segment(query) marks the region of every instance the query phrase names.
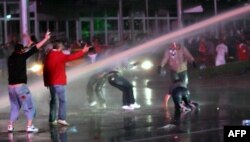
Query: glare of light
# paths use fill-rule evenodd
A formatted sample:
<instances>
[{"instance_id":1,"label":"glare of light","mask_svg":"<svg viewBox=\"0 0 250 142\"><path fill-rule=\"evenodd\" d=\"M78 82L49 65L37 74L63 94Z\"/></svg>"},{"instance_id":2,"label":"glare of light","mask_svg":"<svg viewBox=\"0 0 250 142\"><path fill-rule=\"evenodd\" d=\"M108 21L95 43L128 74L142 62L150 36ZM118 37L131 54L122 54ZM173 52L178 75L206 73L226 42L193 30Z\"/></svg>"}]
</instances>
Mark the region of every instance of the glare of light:
<instances>
[{"instance_id":1,"label":"glare of light","mask_svg":"<svg viewBox=\"0 0 250 142\"><path fill-rule=\"evenodd\" d=\"M131 61L129 64L131 70L133 70L137 69L138 66L137 66L135 61Z\"/></svg>"},{"instance_id":2,"label":"glare of light","mask_svg":"<svg viewBox=\"0 0 250 142\"><path fill-rule=\"evenodd\" d=\"M30 69L31 71L37 73L35 72L40 72L42 69L42 65L38 63L36 63L32 65Z\"/></svg>"},{"instance_id":3,"label":"glare of light","mask_svg":"<svg viewBox=\"0 0 250 142\"><path fill-rule=\"evenodd\" d=\"M128 64L133 65L137 62L133 61L132 61Z\"/></svg>"},{"instance_id":4,"label":"glare of light","mask_svg":"<svg viewBox=\"0 0 250 142\"><path fill-rule=\"evenodd\" d=\"M146 79L144 82L144 84L146 87L149 81L149 79Z\"/></svg>"},{"instance_id":5,"label":"glare of light","mask_svg":"<svg viewBox=\"0 0 250 142\"><path fill-rule=\"evenodd\" d=\"M150 106L151 104L152 106L152 89L146 88L145 89L145 94L144 92L146 100L146 104Z\"/></svg>"},{"instance_id":6,"label":"glare of light","mask_svg":"<svg viewBox=\"0 0 250 142\"><path fill-rule=\"evenodd\" d=\"M12 15L10 14L8 15L6 15L6 19L11 19Z\"/></svg>"},{"instance_id":7,"label":"glare of light","mask_svg":"<svg viewBox=\"0 0 250 142\"><path fill-rule=\"evenodd\" d=\"M133 70L137 69L137 66L133 66L132 65L131 70Z\"/></svg>"},{"instance_id":8,"label":"glare of light","mask_svg":"<svg viewBox=\"0 0 250 142\"><path fill-rule=\"evenodd\" d=\"M136 81L132 81L132 84L135 88L136 85Z\"/></svg>"},{"instance_id":9,"label":"glare of light","mask_svg":"<svg viewBox=\"0 0 250 142\"><path fill-rule=\"evenodd\" d=\"M152 117L152 115L148 115L147 117L147 121L148 123L152 123L153 122Z\"/></svg>"},{"instance_id":10,"label":"glare of light","mask_svg":"<svg viewBox=\"0 0 250 142\"><path fill-rule=\"evenodd\" d=\"M153 127L148 127L147 130L149 132L151 132L152 128Z\"/></svg>"},{"instance_id":11,"label":"glare of light","mask_svg":"<svg viewBox=\"0 0 250 142\"><path fill-rule=\"evenodd\" d=\"M146 70L148 70L152 68L153 67L153 63L151 61L147 60L145 61L141 64L141 67Z\"/></svg>"},{"instance_id":12,"label":"glare of light","mask_svg":"<svg viewBox=\"0 0 250 142\"><path fill-rule=\"evenodd\" d=\"M137 96L137 90L134 86L133 91L134 97L136 100Z\"/></svg>"}]
</instances>

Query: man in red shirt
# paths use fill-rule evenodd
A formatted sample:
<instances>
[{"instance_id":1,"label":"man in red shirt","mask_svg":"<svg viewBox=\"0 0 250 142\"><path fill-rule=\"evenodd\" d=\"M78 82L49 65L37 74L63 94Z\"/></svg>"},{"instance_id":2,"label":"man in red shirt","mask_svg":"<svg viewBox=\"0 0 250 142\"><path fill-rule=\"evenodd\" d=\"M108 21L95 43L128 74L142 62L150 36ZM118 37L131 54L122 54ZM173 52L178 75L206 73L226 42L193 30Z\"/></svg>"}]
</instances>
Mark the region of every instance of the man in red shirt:
<instances>
[{"instance_id":1,"label":"man in red shirt","mask_svg":"<svg viewBox=\"0 0 250 142\"><path fill-rule=\"evenodd\" d=\"M248 49L247 45L242 42L241 43L237 45L237 53L238 61L247 61L249 58Z\"/></svg>"},{"instance_id":2,"label":"man in red shirt","mask_svg":"<svg viewBox=\"0 0 250 142\"><path fill-rule=\"evenodd\" d=\"M89 47L86 43L83 49L79 51L72 54L65 54L63 53L63 49L65 48L62 42L57 42L53 45L53 49L49 51L45 58L44 65L44 82L45 86L49 87L51 96L50 104L50 108L49 121L51 124L55 125L58 123L62 125L69 125L66 121L66 103L65 90L65 86L67 83L65 66L66 62L70 61L75 60L83 56L89 49ZM57 101L56 97L58 97L59 101L58 116L58 121L56 120L57 108Z\"/></svg>"}]
</instances>

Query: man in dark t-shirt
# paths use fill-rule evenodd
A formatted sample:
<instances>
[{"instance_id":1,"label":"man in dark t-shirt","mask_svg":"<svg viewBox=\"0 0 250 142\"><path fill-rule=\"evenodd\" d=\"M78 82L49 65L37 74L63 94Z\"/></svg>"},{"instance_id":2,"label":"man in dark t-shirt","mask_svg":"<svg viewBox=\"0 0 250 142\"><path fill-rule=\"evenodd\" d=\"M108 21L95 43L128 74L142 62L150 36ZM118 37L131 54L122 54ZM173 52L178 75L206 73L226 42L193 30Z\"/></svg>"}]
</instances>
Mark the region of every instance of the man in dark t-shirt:
<instances>
[{"instance_id":1,"label":"man in dark t-shirt","mask_svg":"<svg viewBox=\"0 0 250 142\"><path fill-rule=\"evenodd\" d=\"M27 52L25 48L24 48L22 44L16 44L15 47L14 52L9 56L8 61L8 78L9 86L8 84L9 98L11 107L10 118L8 126L8 131L13 133L14 129L14 123L17 119L19 114L19 111L22 107L26 116L27 120L27 126L26 131L29 132L37 132L38 130L32 123L32 121L34 117L35 112L35 108L32 102L32 99L30 91L26 85L27 81L27 77L26 62L27 59L38 51L50 37L50 32L45 33L45 38L36 44L34 44L31 40L29 36L25 36L25 37L28 41L28 45L29 49Z\"/></svg>"}]
</instances>

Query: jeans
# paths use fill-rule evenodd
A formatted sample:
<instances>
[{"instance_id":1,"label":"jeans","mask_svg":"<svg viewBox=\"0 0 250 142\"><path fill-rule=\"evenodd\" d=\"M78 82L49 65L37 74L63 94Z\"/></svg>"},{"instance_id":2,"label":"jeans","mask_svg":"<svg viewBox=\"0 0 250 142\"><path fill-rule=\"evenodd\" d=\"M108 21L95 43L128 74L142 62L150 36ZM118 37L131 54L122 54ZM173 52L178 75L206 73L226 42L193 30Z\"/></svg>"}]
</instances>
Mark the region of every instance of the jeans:
<instances>
[{"instance_id":1,"label":"jeans","mask_svg":"<svg viewBox=\"0 0 250 142\"><path fill-rule=\"evenodd\" d=\"M172 84L173 83L177 80L178 80L182 81L185 85L187 87L189 81L188 78L188 72L186 71L181 72L177 73L174 71L170 71L170 76Z\"/></svg>"},{"instance_id":2,"label":"jeans","mask_svg":"<svg viewBox=\"0 0 250 142\"><path fill-rule=\"evenodd\" d=\"M57 114L57 97L59 101L58 115L58 119L62 120L66 120L66 100L65 89L64 85L52 85L54 86L49 86L51 98L50 103L50 109L49 118L49 122L52 122L56 120Z\"/></svg>"},{"instance_id":3,"label":"jeans","mask_svg":"<svg viewBox=\"0 0 250 142\"><path fill-rule=\"evenodd\" d=\"M34 118L36 110L35 111L35 107L32 101L32 96L28 88L24 83L24 85L16 87L8 87L9 94L10 106L11 104L10 121L12 121L13 122L17 120L19 113L19 112L21 108L22 107L27 119L28 120L32 120Z\"/></svg>"},{"instance_id":4,"label":"jeans","mask_svg":"<svg viewBox=\"0 0 250 142\"><path fill-rule=\"evenodd\" d=\"M126 79L120 75L116 74L110 75L108 79L110 84L115 87L122 91L123 95L123 105L127 105L134 104L135 102L133 91L133 85Z\"/></svg>"},{"instance_id":5,"label":"jeans","mask_svg":"<svg viewBox=\"0 0 250 142\"><path fill-rule=\"evenodd\" d=\"M178 88L174 88L172 93L172 97L175 105L175 109L178 111L180 111L181 107L180 105L182 102L182 101L184 102L186 106L191 107L190 104L190 95L188 89L184 87L176 87Z\"/></svg>"}]
</instances>

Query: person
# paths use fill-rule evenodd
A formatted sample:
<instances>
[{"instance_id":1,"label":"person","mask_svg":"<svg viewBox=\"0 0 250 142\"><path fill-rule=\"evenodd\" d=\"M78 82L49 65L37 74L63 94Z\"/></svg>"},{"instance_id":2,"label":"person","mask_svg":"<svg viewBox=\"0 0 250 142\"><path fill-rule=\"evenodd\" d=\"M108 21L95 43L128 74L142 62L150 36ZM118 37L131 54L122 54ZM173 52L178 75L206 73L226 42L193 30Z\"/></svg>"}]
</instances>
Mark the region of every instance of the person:
<instances>
[{"instance_id":1,"label":"person","mask_svg":"<svg viewBox=\"0 0 250 142\"><path fill-rule=\"evenodd\" d=\"M228 51L228 47L224 44L223 40L220 40L218 45L216 47L216 51L217 55L216 53L215 65L217 66L224 65L226 62L226 58Z\"/></svg>"},{"instance_id":2,"label":"person","mask_svg":"<svg viewBox=\"0 0 250 142\"><path fill-rule=\"evenodd\" d=\"M239 42L241 43L237 44L236 49L237 53L237 57L238 61L245 61L249 60L249 53L247 45L243 42L245 41L241 41Z\"/></svg>"},{"instance_id":3,"label":"person","mask_svg":"<svg viewBox=\"0 0 250 142\"><path fill-rule=\"evenodd\" d=\"M194 58L187 49L176 42L173 42L170 46L170 47L166 49L164 56L158 69L158 72L161 71L164 67L166 63L167 65L170 70L170 74L171 84L175 82L174 81L178 79L182 81L185 85L186 86L188 85L188 81L187 62L192 63L192 64L195 69L197 65L196 64ZM167 104L169 99L171 95L170 93L167 93L165 97L165 103Z\"/></svg>"},{"instance_id":4,"label":"person","mask_svg":"<svg viewBox=\"0 0 250 142\"><path fill-rule=\"evenodd\" d=\"M106 104L105 101L106 103L105 97L103 93L103 87L107 79L106 74L105 72L98 72L94 74L89 78L89 80L87 86L87 94L89 103L91 107L96 105L98 101L99 106L104 107L102 108L106 108ZM95 94L97 98L97 102L95 99Z\"/></svg>"},{"instance_id":5,"label":"person","mask_svg":"<svg viewBox=\"0 0 250 142\"><path fill-rule=\"evenodd\" d=\"M105 97L103 93L103 88L107 79L106 74L106 72L96 72L98 73L94 73L92 76L91 75L87 84L86 93L88 97L88 101L91 107L96 106L98 103L100 107L105 108L106 108L106 103ZM90 61L90 63L92 63L96 62L97 52L96 52L94 47L92 45L91 48L90 47L87 55ZM86 43L90 45L90 42L86 42ZM95 100L95 96L96 94L96 98Z\"/></svg>"},{"instance_id":6,"label":"person","mask_svg":"<svg viewBox=\"0 0 250 142\"><path fill-rule=\"evenodd\" d=\"M66 122L66 102L65 89L65 85L67 84L65 67L67 62L78 59L88 52L89 48L90 47L86 44L85 44L83 49L74 53L70 54L64 54L63 51L65 48L62 42L59 41L54 43L53 48L53 49L48 52L45 58L44 65L43 73L44 79L44 85L49 88L51 97L50 103L49 122L53 125L57 125L57 123L67 126L70 124ZM57 116L56 117L57 111L57 97L59 101L58 116L58 121L56 120Z\"/></svg>"},{"instance_id":7,"label":"person","mask_svg":"<svg viewBox=\"0 0 250 142\"><path fill-rule=\"evenodd\" d=\"M44 43L50 39L50 32L48 31L45 35L44 39L39 42L35 45L28 36L25 37L28 42L28 45L29 49L27 52L26 49L22 44L16 44L14 48L14 52L9 56L8 61L8 86L10 105L11 109L10 114L10 118L8 126L8 131L13 133L14 129L14 124L16 120L17 120L19 115L19 111L22 107L26 116L27 122L27 126L26 131L29 132L36 132L39 130L33 125L32 121L35 115L35 108L34 104L32 100L32 95L29 89L26 84L27 84L27 75L26 64L26 60L34 54L38 52L38 48L39 50L44 44Z\"/></svg>"},{"instance_id":8,"label":"person","mask_svg":"<svg viewBox=\"0 0 250 142\"><path fill-rule=\"evenodd\" d=\"M190 95L190 93L185 84L180 80L175 80L171 87L170 92L171 95L174 103L175 105L175 111L183 112L186 111L191 111L191 109L195 109L197 105L197 103L191 102Z\"/></svg>"},{"instance_id":9,"label":"person","mask_svg":"<svg viewBox=\"0 0 250 142\"><path fill-rule=\"evenodd\" d=\"M123 103L122 109L127 110L131 110L140 108L141 106L135 102L135 100L133 92L133 86L126 78L122 76L122 74L115 70L112 70L107 73L108 80L111 86L112 86L122 91L123 95L122 103Z\"/></svg>"},{"instance_id":10,"label":"person","mask_svg":"<svg viewBox=\"0 0 250 142\"><path fill-rule=\"evenodd\" d=\"M201 68L206 68L207 60L208 49L207 46L206 41L204 37L201 37L200 41L199 42L198 53L199 51L199 56L201 63Z\"/></svg>"},{"instance_id":11,"label":"person","mask_svg":"<svg viewBox=\"0 0 250 142\"><path fill-rule=\"evenodd\" d=\"M95 47L93 47L89 49L88 56L90 63L92 63L96 62L98 54L97 53L94 48Z\"/></svg>"},{"instance_id":12,"label":"person","mask_svg":"<svg viewBox=\"0 0 250 142\"><path fill-rule=\"evenodd\" d=\"M103 48L99 42L99 39L95 37L93 40L93 48L94 48L96 53L98 54L102 54L100 53L103 52L104 49Z\"/></svg>"}]
</instances>

